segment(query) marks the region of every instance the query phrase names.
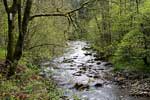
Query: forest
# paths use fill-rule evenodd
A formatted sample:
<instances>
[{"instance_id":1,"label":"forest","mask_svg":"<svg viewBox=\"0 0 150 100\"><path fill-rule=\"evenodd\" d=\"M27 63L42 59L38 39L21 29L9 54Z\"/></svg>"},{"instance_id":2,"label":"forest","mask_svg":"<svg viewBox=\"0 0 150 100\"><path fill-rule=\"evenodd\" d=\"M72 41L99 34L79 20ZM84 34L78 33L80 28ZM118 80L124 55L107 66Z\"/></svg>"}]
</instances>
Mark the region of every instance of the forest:
<instances>
[{"instance_id":1,"label":"forest","mask_svg":"<svg viewBox=\"0 0 150 100\"><path fill-rule=\"evenodd\" d=\"M0 100L150 100L150 0L0 0Z\"/></svg>"}]
</instances>

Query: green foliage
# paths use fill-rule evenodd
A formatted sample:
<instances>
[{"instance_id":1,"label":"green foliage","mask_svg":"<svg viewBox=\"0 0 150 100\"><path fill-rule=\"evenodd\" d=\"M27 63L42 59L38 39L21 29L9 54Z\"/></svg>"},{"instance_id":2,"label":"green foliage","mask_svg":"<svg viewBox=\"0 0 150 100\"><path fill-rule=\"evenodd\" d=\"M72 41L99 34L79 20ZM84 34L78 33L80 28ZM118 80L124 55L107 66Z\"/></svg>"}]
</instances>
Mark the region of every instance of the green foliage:
<instances>
[{"instance_id":1,"label":"green foliage","mask_svg":"<svg viewBox=\"0 0 150 100\"><path fill-rule=\"evenodd\" d=\"M65 47L66 43L66 41L67 35L65 34L64 33L66 26L62 26L62 24L55 20L57 19L54 18L39 18L32 21L29 26L31 30L29 35L28 35L25 48L27 49L25 53L24 51L24 56L32 63L36 63L42 60L50 59L55 56L57 56L63 53L63 48ZM64 22L67 21L62 18L56 20L60 20L60 22L62 22L61 20L64 20ZM31 48L33 49L28 49ZM35 28L32 28L33 27Z\"/></svg>"},{"instance_id":2,"label":"green foliage","mask_svg":"<svg viewBox=\"0 0 150 100\"><path fill-rule=\"evenodd\" d=\"M118 44L118 47L114 55L113 60L115 61L113 61L116 65L116 67L119 67L120 66L124 68L131 67L131 66L136 69L137 67L141 67L144 66L143 58L145 57L146 51L144 48L144 37L143 33L142 33L138 30L134 30L132 31L131 31L124 36L120 44Z\"/></svg>"},{"instance_id":3,"label":"green foliage","mask_svg":"<svg viewBox=\"0 0 150 100\"><path fill-rule=\"evenodd\" d=\"M28 68L21 66L19 66L20 72L16 73L16 75L15 75L10 79L8 80L4 78L6 77L0 77L0 99L3 100L7 99L12 100L40 100L38 99L47 100L59 100L62 95L62 90L61 90L57 88L55 83L51 80L48 80L38 75L39 73L39 69Z\"/></svg>"},{"instance_id":4,"label":"green foliage","mask_svg":"<svg viewBox=\"0 0 150 100\"><path fill-rule=\"evenodd\" d=\"M81 23L80 21L81 26L85 28L88 35L84 36L89 41L91 41L92 45L93 48L100 53L100 57L101 57L105 60L109 60L109 61L114 63L116 69L126 69L126 68L135 70L139 69L143 70L148 68L144 66L146 65L149 66L143 59L147 58L147 62L150 63L150 34L149 36L150 30L150 1L148 0L143 0L139 2L134 1L130 1L114 0L116 2L110 2L110 4L108 4L104 1L97 1L95 5L93 6L94 10L92 9L91 9L89 14L90 18L86 23L88 24L81 24L86 21L84 20L86 19L80 19ZM109 10L107 10L107 7L109 7Z\"/></svg>"},{"instance_id":5,"label":"green foliage","mask_svg":"<svg viewBox=\"0 0 150 100\"><path fill-rule=\"evenodd\" d=\"M5 57L6 51L2 48L0 48L0 59L5 59Z\"/></svg>"},{"instance_id":6,"label":"green foliage","mask_svg":"<svg viewBox=\"0 0 150 100\"><path fill-rule=\"evenodd\" d=\"M150 10L150 1L148 0L144 0L146 1L142 4L144 5L141 5L140 9L142 13L146 13L147 11L147 14Z\"/></svg>"}]
</instances>

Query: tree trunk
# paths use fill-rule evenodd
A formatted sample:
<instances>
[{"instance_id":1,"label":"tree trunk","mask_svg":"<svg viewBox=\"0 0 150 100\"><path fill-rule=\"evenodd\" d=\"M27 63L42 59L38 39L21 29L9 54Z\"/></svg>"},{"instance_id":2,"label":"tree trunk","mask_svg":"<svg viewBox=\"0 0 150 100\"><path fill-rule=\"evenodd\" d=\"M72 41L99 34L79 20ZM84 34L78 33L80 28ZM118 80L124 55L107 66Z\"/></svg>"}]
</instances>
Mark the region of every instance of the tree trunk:
<instances>
[{"instance_id":1,"label":"tree trunk","mask_svg":"<svg viewBox=\"0 0 150 100\"><path fill-rule=\"evenodd\" d=\"M109 6L109 0L107 1L100 0L101 12L101 13L102 18L101 25L102 30L101 28L102 37L100 38L103 38L99 40L103 40L101 42L104 46L108 46L111 42L111 36L110 32L111 34L110 29L110 17L109 8L110 4Z\"/></svg>"},{"instance_id":2,"label":"tree trunk","mask_svg":"<svg viewBox=\"0 0 150 100\"><path fill-rule=\"evenodd\" d=\"M21 58L22 55L24 42L26 33L27 33L27 27L29 22L30 16L30 14L32 3L33 0L26 0L26 2L25 9L23 17L23 21L22 21L21 4L21 0L13 0L13 3L11 7L9 9L8 3L7 5L7 0L3 0L6 12L7 12L8 18L8 38L7 53L6 62L6 66L9 66L8 76L7 74L8 78L9 77L13 75L14 75L16 68L18 64L18 62ZM14 38L14 33L13 31L15 27L14 23L15 17L15 16L18 11L18 24L19 34L17 42L15 48L14 47L15 43Z\"/></svg>"},{"instance_id":3,"label":"tree trunk","mask_svg":"<svg viewBox=\"0 0 150 100\"><path fill-rule=\"evenodd\" d=\"M141 30L144 35L144 49L147 51L148 50L148 46L146 45L148 45L146 37L147 37L147 32L145 32L144 26L145 25L141 24ZM147 58L147 53L146 54L143 58L144 64L147 66L149 66L148 57Z\"/></svg>"},{"instance_id":4,"label":"tree trunk","mask_svg":"<svg viewBox=\"0 0 150 100\"><path fill-rule=\"evenodd\" d=\"M15 43L14 38L14 25L15 15L12 13L8 13L8 40L7 49L7 53L6 62L9 63L7 62L12 63L13 62L13 58L14 48L14 41Z\"/></svg>"},{"instance_id":5,"label":"tree trunk","mask_svg":"<svg viewBox=\"0 0 150 100\"><path fill-rule=\"evenodd\" d=\"M19 19L18 17L19 30L20 32L19 31L19 36L17 42L14 54L14 60L18 62L20 59L22 55L24 43L25 38L27 31L27 29L30 17L30 13L32 4L32 0L27 0L26 3L25 12L24 10L24 15L22 23L21 22L21 12L22 11L18 10L18 15Z\"/></svg>"},{"instance_id":6,"label":"tree trunk","mask_svg":"<svg viewBox=\"0 0 150 100\"><path fill-rule=\"evenodd\" d=\"M6 62L6 67L9 67L9 71L7 76L8 76L9 78L10 74L14 74L14 70L13 72L14 66L13 68L14 64L14 55L13 57L14 53L14 49L15 41L14 37L15 33L14 31L15 27L15 17L17 10L17 5L16 7L17 3L17 0L13 0L13 3L11 7L8 6L7 0L3 0L4 6L7 14L8 20L8 36L7 51L6 61L5 64Z\"/></svg>"}]
</instances>

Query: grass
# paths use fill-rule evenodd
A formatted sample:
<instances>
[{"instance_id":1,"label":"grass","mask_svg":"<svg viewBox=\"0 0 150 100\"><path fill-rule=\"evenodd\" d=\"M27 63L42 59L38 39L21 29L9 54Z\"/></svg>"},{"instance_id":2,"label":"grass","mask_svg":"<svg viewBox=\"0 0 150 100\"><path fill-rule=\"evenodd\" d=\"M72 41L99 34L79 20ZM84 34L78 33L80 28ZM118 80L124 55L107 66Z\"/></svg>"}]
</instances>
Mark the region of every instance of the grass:
<instances>
[{"instance_id":1,"label":"grass","mask_svg":"<svg viewBox=\"0 0 150 100\"><path fill-rule=\"evenodd\" d=\"M53 81L54 80L48 80L38 75L40 71L40 69L33 67L28 68L28 67L23 66L19 66L18 65L17 70L15 75L10 78L12 79L7 80L5 77L0 74L0 100L59 100L63 93L62 94L62 90L58 89L56 85Z\"/></svg>"}]
</instances>

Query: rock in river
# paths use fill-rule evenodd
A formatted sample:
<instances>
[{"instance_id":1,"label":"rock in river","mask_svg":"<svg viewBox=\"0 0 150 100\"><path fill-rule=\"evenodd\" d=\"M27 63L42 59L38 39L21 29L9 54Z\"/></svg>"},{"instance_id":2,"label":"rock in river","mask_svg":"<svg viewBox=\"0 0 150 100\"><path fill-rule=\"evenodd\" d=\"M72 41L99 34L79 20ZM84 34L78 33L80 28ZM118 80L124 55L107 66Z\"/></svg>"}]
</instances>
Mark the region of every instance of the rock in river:
<instances>
[{"instance_id":1,"label":"rock in river","mask_svg":"<svg viewBox=\"0 0 150 100\"><path fill-rule=\"evenodd\" d=\"M112 67L113 66L112 63L108 62L103 62L102 65L108 67Z\"/></svg>"},{"instance_id":2,"label":"rock in river","mask_svg":"<svg viewBox=\"0 0 150 100\"><path fill-rule=\"evenodd\" d=\"M64 58L63 63L69 63L73 62L73 59L68 59Z\"/></svg>"},{"instance_id":3,"label":"rock in river","mask_svg":"<svg viewBox=\"0 0 150 100\"><path fill-rule=\"evenodd\" d=\"M102 87L104 85L101 83L96 83L94 86L98 88L98 87Z\"/></svg>"},{"instance_id":4,"label":"rock in river","mask_svg":"<svg viewBox=\"0 0 150 100\"><path fill-rule=\"evenodd\" d=\"M91 52L87 52L83 55L87 56L91 56L93 54Z\"/></svg>"},{"instance_id":5,"label":"rock in river","mask_svg":"<svg viewBox=\"0 0 150 100\"><path fill-rule=\"evenodd\" d=\"M74 88L81 91L81 90L88 89L89 89L89 85L88 84L76 83L75 82Z\"/></svg>"}]
</instances>

